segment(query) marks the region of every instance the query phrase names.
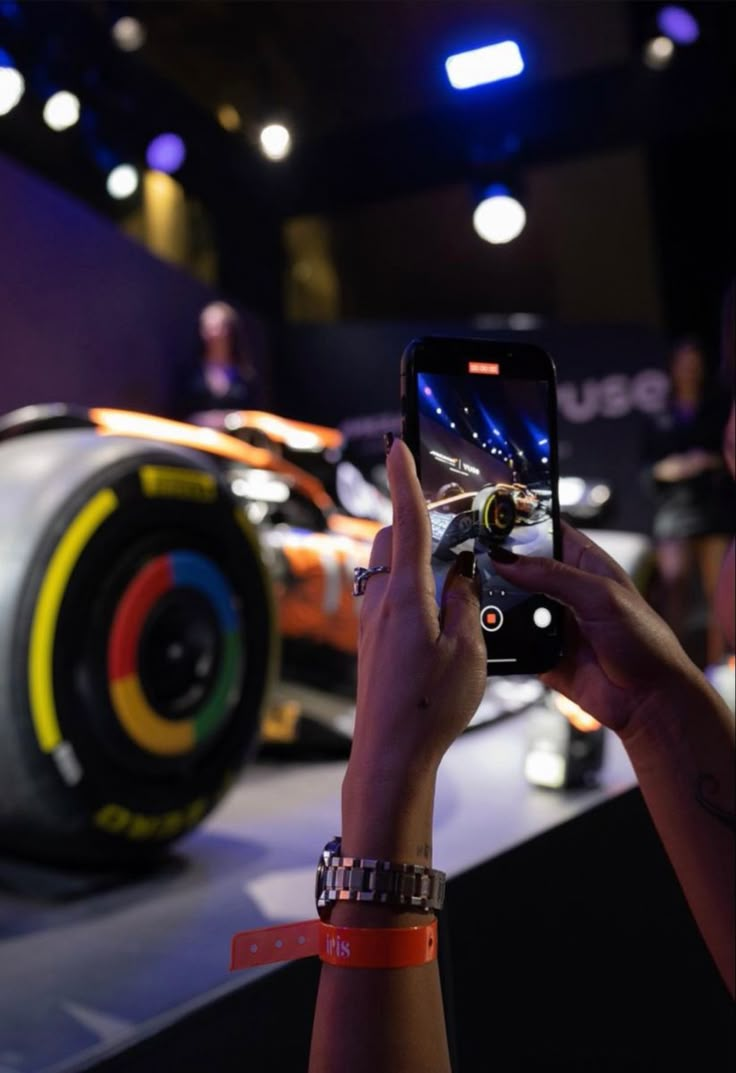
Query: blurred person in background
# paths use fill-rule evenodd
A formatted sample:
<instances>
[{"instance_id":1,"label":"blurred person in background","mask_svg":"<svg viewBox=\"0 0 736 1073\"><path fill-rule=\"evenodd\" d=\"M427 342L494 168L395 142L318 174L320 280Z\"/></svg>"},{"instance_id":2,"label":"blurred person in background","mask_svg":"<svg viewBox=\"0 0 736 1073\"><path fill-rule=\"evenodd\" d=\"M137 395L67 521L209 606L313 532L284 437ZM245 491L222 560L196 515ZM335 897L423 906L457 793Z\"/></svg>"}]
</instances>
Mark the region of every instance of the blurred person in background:
<instances>
[{"instance_id":1,"label":"blurred person in background","mask_svg":"<svg viewBox=\"0 0 736 1073\"><path fill-rule=\"evenodd\" d=\"M702 347L694 338L685 338L674 346L670 361L671 392L667 409L651 419L645 431L643 452L654 497L653 533L661 592L658 608L682 642L686 634L689 606L692 601L692 577L696 569L705 600L711 605L719 570L734 526L736 495L724 463L721 442L728 414L728 397L710 379ZM720 662L724 654L722 633L713 614L709 612L706 633L705 662L710 665Z\"/></svg>"},{"instance_id":2,"label":"blurred person in background","mask_svg":"<svg viewBox=\"0 0 736 1073\"><path fill-rule=\"evenodd\" d=\"M175 403L176 417L183 419L195 417L202 423L221 425L221 416L224 412L252 407L257 390L257 372L244 344L242 319L234 308L223 301L214 301L204 307L199 316L199 334L200 350L198 366L193 372L189 371L178 391Z\"/></svg>"}]
</instances>

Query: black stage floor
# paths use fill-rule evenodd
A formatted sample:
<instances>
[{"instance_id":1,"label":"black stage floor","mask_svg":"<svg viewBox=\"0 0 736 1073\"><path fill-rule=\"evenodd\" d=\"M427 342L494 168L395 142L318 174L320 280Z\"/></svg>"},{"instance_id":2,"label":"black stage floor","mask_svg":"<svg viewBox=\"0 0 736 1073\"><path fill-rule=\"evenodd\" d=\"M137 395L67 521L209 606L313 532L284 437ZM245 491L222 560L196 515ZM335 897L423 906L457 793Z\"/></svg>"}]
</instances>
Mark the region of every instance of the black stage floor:
<instances>
[{"instance_id":1,"label":"black stage floor","mask_svg":"<svg viewBox=\"0 0 736 1073\"><path fill-rule=\"evenodd\" d=\"M716 1061L724 1047L719 984L690 924L640 802L628 762L615 737L607 735L604 771L598 788L562 793L530 788L521 775L530 712L467 733L450 749L439 778L434 859L451 877L441 943L449 1013L462 1073L483 1069L679 1069L651 1064L653 1054L668 1055L657 988L679 1016L670 1034L684 1055L684 1007L711 1018L703 1050L709 1073L731 1068ZM181 1073L304 1070L319 965L311 961L231 975L227 969L230 937L236 930L313 916L314 862L325 840L339 830L339 793L345 761L279 764L261 761L250 769L214 817L182 844L160 872L124 886L57 902L5 894L0 897L0 1073L145 1072L172 1068ZM626 1025L641 1026L650 1017L657 1050L642 1048L649 1066L622 1063L623 1043L634 1054ZM619 1065L601 1064L603 1052ZM642 1007L642 980L649 990Z\"/></svg>"}]
</instances>

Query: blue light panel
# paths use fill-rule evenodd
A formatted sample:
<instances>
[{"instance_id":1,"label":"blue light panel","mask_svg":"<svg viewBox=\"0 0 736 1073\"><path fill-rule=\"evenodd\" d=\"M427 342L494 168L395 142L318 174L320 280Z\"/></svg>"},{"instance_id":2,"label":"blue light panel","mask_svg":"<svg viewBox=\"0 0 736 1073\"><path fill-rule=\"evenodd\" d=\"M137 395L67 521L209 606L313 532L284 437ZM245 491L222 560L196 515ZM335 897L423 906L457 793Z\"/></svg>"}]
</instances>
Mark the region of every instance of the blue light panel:
<instances>
[{"instance_id":1,"label":"blue light panel","mask_svg":"<svg viewBox=\"0 0 736 1073\"><path fill-rule=\"evenodd\" d=\"M518 44L510 40L450 56L444 63L450 83L456 90L466 89L521 75L524 69L524 64Z\"/></svg>"}]
</instances>

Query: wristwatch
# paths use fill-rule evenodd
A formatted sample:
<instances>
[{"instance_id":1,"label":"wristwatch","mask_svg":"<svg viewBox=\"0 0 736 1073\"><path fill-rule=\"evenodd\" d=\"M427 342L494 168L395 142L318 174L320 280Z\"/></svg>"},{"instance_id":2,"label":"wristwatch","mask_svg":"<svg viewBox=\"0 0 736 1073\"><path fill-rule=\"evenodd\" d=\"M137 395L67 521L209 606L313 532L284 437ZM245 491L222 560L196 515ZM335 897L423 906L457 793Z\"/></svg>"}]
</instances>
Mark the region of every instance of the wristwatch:
<instances>
[{"instance_id":1,"label":"wristwatch","mask_svg":"<svg viewBox=\"0 0 736 1073\"><path fill-rule=\"evenodd\" d=\"M341 856L341 838L337 835L324 847L317 866L315 895L318 910L325 910L340 901L362 902L437 911L443 907L446 884L446 873L423 866L372 859Z\"/></svg>"}]
</instances>

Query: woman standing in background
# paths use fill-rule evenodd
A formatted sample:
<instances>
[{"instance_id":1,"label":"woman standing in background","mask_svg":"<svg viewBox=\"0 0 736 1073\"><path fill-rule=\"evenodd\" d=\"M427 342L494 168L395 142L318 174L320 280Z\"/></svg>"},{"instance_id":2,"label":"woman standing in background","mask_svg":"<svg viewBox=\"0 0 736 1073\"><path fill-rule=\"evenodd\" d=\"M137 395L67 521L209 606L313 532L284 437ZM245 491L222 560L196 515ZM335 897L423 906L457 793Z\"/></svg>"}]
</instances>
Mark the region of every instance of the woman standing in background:
<instances>
[{"instance_id":1,"label":"woman standing in background","mask_svg":"<svg viewBox=\"0 0 736 1073\"><path fill-rule=\"evenodd\" d=\"M176 403L176 417L188 418L214 411L240 410L252 405L257 389L257 375L256 370L244 347L241 318L233 307L223 301L214 301L205 306L199 315L200 360L197 368L185 381Z\"/></svg>"},{"instance_id":2,"label":"woman standing in background","mask_svg":"<svg viewBox=\"0 0 736 1073\"><path fill-rule=\"evenodd\" d=\"M668 408L652 419L645 436L644 453L653 487L655 506L653 531L658 569L663 588L662 613L681 640L685 629L692 571L696 568L706 602L711 603L721 563L734 527L734 489L724 465L721 443L728 412L728 398L709 384L704 354L698 340L687 338L674 345L670 363L671 392ZM724 655L721 631L709 613L705 657L707 665L719 662Z\"/></svg>"}]
</instances>

